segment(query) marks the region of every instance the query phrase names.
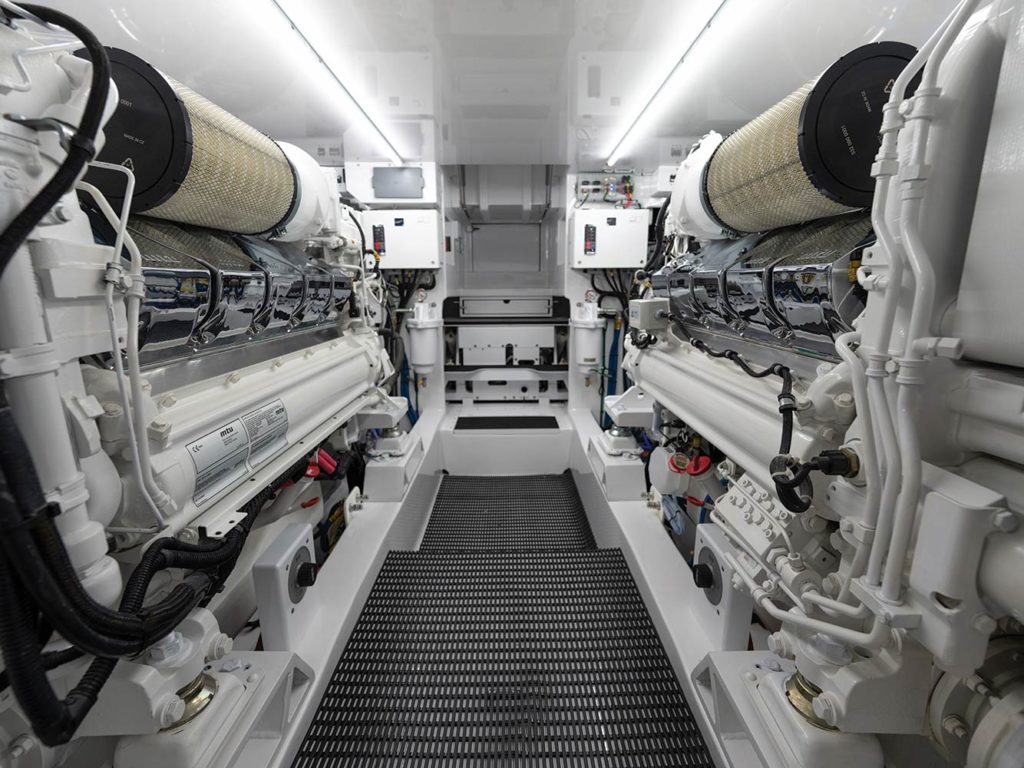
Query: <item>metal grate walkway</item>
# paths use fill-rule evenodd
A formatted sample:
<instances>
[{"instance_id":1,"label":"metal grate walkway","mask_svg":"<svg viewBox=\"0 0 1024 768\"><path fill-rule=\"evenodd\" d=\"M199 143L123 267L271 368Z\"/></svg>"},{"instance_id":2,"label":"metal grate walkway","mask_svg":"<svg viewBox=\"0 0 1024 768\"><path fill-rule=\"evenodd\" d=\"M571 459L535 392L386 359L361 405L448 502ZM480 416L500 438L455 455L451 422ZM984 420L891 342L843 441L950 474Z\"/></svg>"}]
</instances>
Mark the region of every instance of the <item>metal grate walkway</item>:
<instances>
[{"instance_id":1,"label":"metal grate walkway","mask_svg":"<svg viewBox=\"0 0 1024 768\"><path fill-rule=\"evenodd\" d=\"M713 766L712 762L620 550L596 550L588 527L582 542L558 551L510 551L495 537L483 535L480 548L471 552L465 527L439 523L431 550L389 553L295 761L295 768L331 768L343 766L516 766L628 768L632 766ZM476 478L447 478L434 508L456 508L464 487L468 510L483 494ZM571 477L514 478L526 494L546 483L568 482L578 503ZM442 551L442 531L456 531L456 551ZM538 495L529 502L526 521L545 503ZM494 492L514 479L486 478Z\"/></svg>"},{"instance_id":2,"label":"metal grate walkway","mask_svg":"<svg viewBox=\"0 0 1024 768\"><path fill-rule=\"evenodd\" d=\"M444 476L419 551L490 550L526 551L595 549L596 545L572 476L567 472L563 474L520 477L482 477Z\"/></svg>"}]
</instances>

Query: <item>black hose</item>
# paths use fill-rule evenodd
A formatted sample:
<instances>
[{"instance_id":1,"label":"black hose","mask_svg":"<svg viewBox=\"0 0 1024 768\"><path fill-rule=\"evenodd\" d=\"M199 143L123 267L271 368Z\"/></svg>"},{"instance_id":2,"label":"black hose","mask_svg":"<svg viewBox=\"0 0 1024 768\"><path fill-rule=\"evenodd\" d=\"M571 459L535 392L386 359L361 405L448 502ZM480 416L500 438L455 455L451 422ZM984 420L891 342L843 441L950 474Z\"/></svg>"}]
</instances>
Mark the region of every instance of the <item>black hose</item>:
<instances>
[{"instance_id":1,"label":"black hose","mask_svg":"<svg viewBox=\"0 0 1024 768\"><path fill-rule=\"evenodd\" d=\"M361 267L362 265L362 258L368 253L367 248L367 243L364 231L360 223L355 215L350 216L358 231L361 239Z\"/></svg>"},{"instance_id":2,"label":"black hose","mask_svg":"<svg viewBox=\"0 0 1024 768\"><path fill-rule=\"evenodd\" d=\"M646 272L651 272L659 268L663 260L664 250L664 235L667 215L671 202L671 197L670 195L659 209L655 221L655 248L653 254L646 264L644 270Z\"/></svg>"},{"instance_id":3,"label":"black hose","mask_svg":"<svg viewBox=\"0 0 1024 768\"><path fill-rule=\"evenodd\" d=\"M0 643L9 680L20 705L35 733L45 745L53 747L68 742L97 699L100 691L116 665L116 660L99 658L94 661L78 684L63 700L57 698L46 676L47 669L31 631L33 611L19 588L7 558L0 555L0 603L4 608L0 613Z\"/></svg>"},{"instance_id":4,"label":"black hose","mask_svg":"<svg viewBox=\"0 0 1024 768\"><path fill-rule=\"evenodd\" d=\"M106 51L90 30L73 18L52 8L38 5L22 5L23 9L44 21L64 28L81 41L92 64L90 89L79 126L70 141L66 157L54 175L0 235L0 277L2 275L20 247L43 218L72 186L85 166L95 156L95 139L99 132L109 93L111 71Z\"/></svg>"},{"instance_id":5,"label":"black hose","mask_svg":"<svg viewBox=\"0 0 1024 768\"><path fill-rule=\"evenodd\" d=\"M117 656L138 653L153 640L173 629L174 624L149 620L145 615L112 610L95 602L83 588L71 563L52 518L56 508L47 505L26 445L15 422L9 405L3 403L0 407L0 527L4 532L2 544L12 563L17 563L20 576L47 619L69 642L96 656Z\"/></svg>"},{"instance_id":6,"label":"black hose","mask_svg":"<svg viewBox=\"0 0 1024 768\"><path fill-rule=\"evenodd\" d=\"M79 649L70 646L70 648L42 653L41 660L44 669L48 671L83 657L85 654ZM6 669L0 672L0 693L6 690L10 684L9 677Z\"/></svg>"},{"instance_id":7,"label":"black hose","mask_svg":"<svg viewBox=\"0 0 1024 768\"><path fill-rule=\"evenodd\" d=\"M772 375L780 377L782 383L778 400L782 424L779 450L769 467L778 497L786 508L795 513L802 513L810 509L812 502L811 490L807 478L816 465L810 464L803 467L789 456L792 446L796 400L792 392L793 383L791 369L780 363L775 363L763 369L758 370L745 361L739 353L731 349L719 351L712 348L702 340L691 336L677 316L669 316L681 330L690 344L710 357L729 360L752 378L765 378ZM794 475L791 471L794 466L798 469Z\"/></svg>"}]
</instances>

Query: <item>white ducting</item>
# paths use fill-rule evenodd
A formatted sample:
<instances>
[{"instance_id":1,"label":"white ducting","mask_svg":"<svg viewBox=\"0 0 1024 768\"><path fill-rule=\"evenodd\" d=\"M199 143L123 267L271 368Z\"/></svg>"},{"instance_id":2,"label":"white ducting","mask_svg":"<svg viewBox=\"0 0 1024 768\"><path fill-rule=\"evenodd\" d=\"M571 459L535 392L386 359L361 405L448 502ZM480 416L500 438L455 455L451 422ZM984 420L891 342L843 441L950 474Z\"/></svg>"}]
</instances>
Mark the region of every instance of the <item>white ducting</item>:
<instances>
[{"instance_id":1,"label":"white ducting","mask_svg":"<svg viewBox=\"0 0 1024 768\"><path fill-rule=\"evenodd\" d=\"M274 239L290 242L302 240L318 234L330 223L333 208L335 203L321 167L313 157L299 147L279 141L278 145L289 161L295 176L298 199L290 219Z\"/></svg>"},{"instance_id":2,"label":"white ducting","mask_svg":"<svg viewBox=\"0 0 1024 768\"><path fill-rule=\"evenodd\" d=\"M694 146L678 168L672 188L670 204L670 213L677 235L694 237L700 240L711 240L724 238L728 234L719 222L710 215L705 204L704 179L705 170L711 158L723 140L723 135L713 131L706 135Z\"/></svg>"}]
</instances>

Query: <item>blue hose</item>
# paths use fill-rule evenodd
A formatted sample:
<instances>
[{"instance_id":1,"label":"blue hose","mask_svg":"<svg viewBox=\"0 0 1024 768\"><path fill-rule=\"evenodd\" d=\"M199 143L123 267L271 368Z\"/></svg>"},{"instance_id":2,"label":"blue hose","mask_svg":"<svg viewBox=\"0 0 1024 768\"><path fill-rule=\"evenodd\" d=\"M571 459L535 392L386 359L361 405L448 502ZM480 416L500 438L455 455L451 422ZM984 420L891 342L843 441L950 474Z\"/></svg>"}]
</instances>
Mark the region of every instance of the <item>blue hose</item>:
<instances>
[{"instance_id":1,"label":"blue hose","mask_svg":"<svg viewBox=\"0 0 1024 768\"><path fill-rule=\"evenodd\" d=\"M408 403L408 414L411 425L415 425L418 420L418 413L414 406L410 397L409 382L409 372L408 361L403 357L400 376L400 395L406 399Z\"/></svg>"},{"instance_id":2,"label":"blue hose","mask_svg":"<svg viewBox=\"0 0 1024 768\"><path fill-rule=\"evenodd\" d=\"M615 322L608 358L606 396L614 396L617 392L617 385L619 361L619 350L620 330L619 323ZM610 420L605 416L605 427L610 426Z\"/></svg>"}]
</instances>

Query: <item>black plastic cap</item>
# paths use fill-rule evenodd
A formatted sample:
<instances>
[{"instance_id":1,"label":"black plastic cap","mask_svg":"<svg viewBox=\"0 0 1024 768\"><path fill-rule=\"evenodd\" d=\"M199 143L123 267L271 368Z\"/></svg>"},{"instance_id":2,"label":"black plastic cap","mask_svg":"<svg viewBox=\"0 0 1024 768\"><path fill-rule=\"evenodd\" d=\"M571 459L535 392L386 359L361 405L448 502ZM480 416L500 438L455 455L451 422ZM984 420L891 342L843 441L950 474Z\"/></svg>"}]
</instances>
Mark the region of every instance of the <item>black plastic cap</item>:
<instances>
[{"instance_id":1,"label":"black plastic cap","mask_svg":"<svg viewBox=\"0 0 1024 768\"><path fill-rule=\"evenodd\" d=\"M855 208L870 207L875 186L871 168L878 151L883 107L888 100L894 81L917 52L913 46L901 42L889 41L864 45L841 57L819 77L802 107L798 132L798 150L803 167L813 185L825 196L838 203Z\"/></svg>"},{"instance_id":2,"label":"black plastic cap","mask_svg":"<svg viewBox=\"0 0 1024 768\"><path fill-rule=\"evenodd\" d=\"M167 200L177 191L187 174L192 158L193 141L191 125L185 106L169 82L153 67L142 59L124 50L107 48L112 76L118 90L119 102L116 110L104 129L105 143L97 159L104 162L129 167L135 175L136 181L132 209L139 212L154 208ZM125 181L124 175L107 170L91 169L85 178L100 189L116 209L124 199Z\"/></svg>"},{"instance_id":3,"label":"black plastic cap","mask_svg":"<svg viewBox=\"0 0 1024 768\"><path fill-rule=\"evenodd\" d=\"M311 562L303 562L298 567L296 573L296 584L301 587L306 588L314 586L318 573L318 569L315 563Z\"/></svg>"},{"instance_id":4,"label":"black plastic cap","mask_svg":"<svg viewBox=\"0 0 1024 768\"><path fill-rule=\"evenodd\" d=\"M704 563L699 563L693 566L692 571L694 582L697 587L701 589L709 589L715 584L715 575L711 566Z\"/></svg>"}]
</instances>

